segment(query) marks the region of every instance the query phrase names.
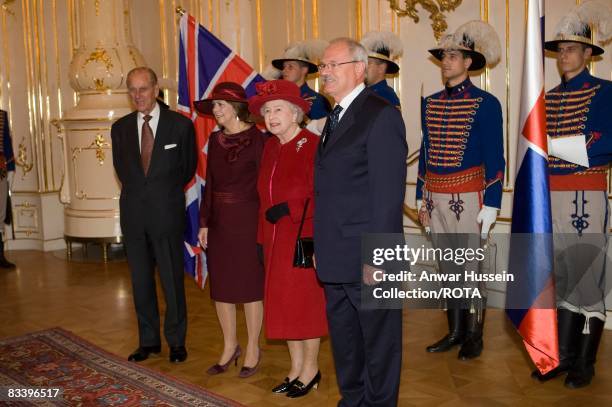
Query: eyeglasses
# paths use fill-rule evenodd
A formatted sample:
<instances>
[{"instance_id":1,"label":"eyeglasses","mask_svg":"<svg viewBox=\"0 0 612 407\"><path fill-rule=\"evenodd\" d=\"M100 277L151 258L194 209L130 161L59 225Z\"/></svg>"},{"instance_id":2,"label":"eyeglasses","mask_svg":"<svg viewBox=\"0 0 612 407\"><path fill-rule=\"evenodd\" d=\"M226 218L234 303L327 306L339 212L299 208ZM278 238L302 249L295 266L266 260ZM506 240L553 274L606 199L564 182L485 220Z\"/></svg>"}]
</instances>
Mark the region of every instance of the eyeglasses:
<instances>
[{"instance_id":1,"label":"eyeglasses","mask_svg":"<svg viewBox=\"0 0 612 407\"><path fill-rule=\"evenodd\" d=\"M332 70L335 70L338 66L351 63L362 62L360 61L353 60L351 61L350 61L338 63L333 62L329 63L322 63L318 65L317 66L319 71L322 71L328 68Z\"/></svg>"}]
</instances>

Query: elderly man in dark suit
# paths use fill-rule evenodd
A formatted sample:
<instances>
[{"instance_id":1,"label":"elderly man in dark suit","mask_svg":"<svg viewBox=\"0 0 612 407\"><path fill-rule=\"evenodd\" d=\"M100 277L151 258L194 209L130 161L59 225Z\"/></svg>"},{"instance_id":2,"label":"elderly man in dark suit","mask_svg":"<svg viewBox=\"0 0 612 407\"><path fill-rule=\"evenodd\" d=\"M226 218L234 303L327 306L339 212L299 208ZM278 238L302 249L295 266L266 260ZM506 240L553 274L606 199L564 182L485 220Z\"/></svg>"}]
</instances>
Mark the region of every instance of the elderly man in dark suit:
<instances>
[{"instance_id":1,"label":"elderly man in dark suit","mask_svg":"<svg viewBox=\"0 0 612 407\"><path fill-rule=\"evenodd\" d=\"M317 274L324 285L327 303L327 313L339 388L342 395L341 406L393 406L397 404L402 352L402 309L367 309L361 305L362 280L367 285L375 284L372 267L361 263L361 235L368 233L403 233L403 207L405 188L407 147L404 124L399 111L364 85L368 55L362 45L349 38L339 38L332 41L324 53L319 68L326 92L334 98L336 105L328 117L315 160L315 203L314 234Z\"/></svg>"},{"instance_id":2,"label":"elderly man in dark suit","mask_svg":"<svg viewBox=\"0 0 612 407\"><path fill-rule=\"evenodd\" d=\"M155 264L157 266L166 302L164 333L170 348L170 362L183 362L187 357L185 342L187 318L183 276L183 233L185 225L185 200L183 188L193 178L197 162L194 127L190 120L168 109L161 109L156 99L159 90L155 71L145 67L137 67L128 73L127 84L130 97L137 110L121 118L113 124L111 132L114 168L121 183L120 214L122 231L132 278L133 294L138 321L139 335L139 348L129 356L128 360L137 362L147 359L150 354L161 352L160 323L154 273Z\"/></svg>"}]
</instances>

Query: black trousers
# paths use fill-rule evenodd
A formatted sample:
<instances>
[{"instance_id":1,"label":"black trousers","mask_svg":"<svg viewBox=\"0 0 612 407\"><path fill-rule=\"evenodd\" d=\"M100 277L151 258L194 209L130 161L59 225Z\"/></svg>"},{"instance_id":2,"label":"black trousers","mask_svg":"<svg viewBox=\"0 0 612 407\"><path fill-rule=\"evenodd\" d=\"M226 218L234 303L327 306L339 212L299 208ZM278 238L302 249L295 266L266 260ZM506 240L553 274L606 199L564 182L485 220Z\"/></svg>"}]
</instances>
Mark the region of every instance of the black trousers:
<instances>
[{"instance_id":1,"label":"black trousers","mask_svg":"<svg viewBox=\"0 0 612 407\"><path fill-rule=\"evenodd\" d=\"M131 274L134 302L138 321L139 337L139 346L156 346L161 344L160 331L160 321L154 271L157 266L165 298L166 306L164 325L164 334L169 347L184 346L185 342L187 323L187 316L184 286L183 251L183 239L181 235L158 238L152 238L146 234L141 237L130 237L125 239L125 246Z\"/></svg>"},{"instance_id":2,"label":"black trousers","mask_svg":"<svg viewBox=\"0 0 612 407\"><path fill-rule=\"evenodd\" d=\"M339 406L397 406L402 359L402 309L361 309L361 283L350 284L324 284L327 303L327 315L338 384L342 397Z\"/></svg>"}]
</instances>

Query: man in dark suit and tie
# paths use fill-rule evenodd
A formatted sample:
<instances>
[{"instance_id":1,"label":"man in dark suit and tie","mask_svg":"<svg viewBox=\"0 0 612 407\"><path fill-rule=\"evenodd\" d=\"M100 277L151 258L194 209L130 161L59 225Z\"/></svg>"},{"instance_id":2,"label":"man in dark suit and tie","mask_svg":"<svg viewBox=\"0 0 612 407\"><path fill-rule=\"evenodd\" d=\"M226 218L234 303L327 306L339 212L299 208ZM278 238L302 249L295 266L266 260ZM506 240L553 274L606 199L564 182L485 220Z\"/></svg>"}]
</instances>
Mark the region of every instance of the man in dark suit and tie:
<instances>
[{"instance_id":1,"label":"man in dark suit and tie","mask_svg":"<svg viewBox=\"0 0 612 407\"><path fill-rule=\"evenodd\" d=\"M407 147L404 122L399 111L364 85L368 55L364 47L352 39L340 38L332 41L325 51L319 68L325 91L334 98L336 105L328 117L315 160L315 201L314 238L318 278L324 283L327 305L327 314L338 383L342 397L339 406L393 406L397 404L402 354L402 309L366 309L361 302L362 282L369 285L375 284L372 267L361 263L361 235L368 233L403 233L403 207L405 188Z\"/></svg>"},{"instance_id":2,"label":"man in dark suit and tie","mask_svg":"<svg viewBox=\"0 0 612 407\"><path fill-rule=\"evenodd\" d=\"M191 121L177 113L160 107L156 100L159 89L155 72L149 68L139 67L128 72L127 83L129 95L137 111L122 117L113 124L111 131L114 168L121 183L120 214L122 232L132 279L133 294L139 329L139 348L129 356L128 360L137 362L147 359L150 354L161 352L160 324L154 270L157 265L166 303L164 333L170 349L170 362L183 362L187 357L185 342L187 318L183 276L183 235L185 224L185 199L183 189L193 176L197 165L197 157L194 128Z\"/></svg>"}]
</instances>

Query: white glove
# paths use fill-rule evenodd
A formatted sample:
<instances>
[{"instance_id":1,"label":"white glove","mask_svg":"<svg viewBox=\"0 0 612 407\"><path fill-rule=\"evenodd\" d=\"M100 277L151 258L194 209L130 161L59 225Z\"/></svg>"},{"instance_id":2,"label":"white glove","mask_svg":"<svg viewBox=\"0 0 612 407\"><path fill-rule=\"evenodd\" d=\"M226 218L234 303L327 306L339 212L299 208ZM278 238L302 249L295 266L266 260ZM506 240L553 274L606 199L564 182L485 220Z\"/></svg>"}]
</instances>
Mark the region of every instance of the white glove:
<instances>
[{"instance_id":1,"label":"white glove","mask_svg":"<svg viewBox=\"0 0 612 407\"><path fill-rule=\"evenodd\" d=\"M589 168L589 163L586 145L586 139L584 135L579 135L577 136L573 136L554 138L547 136L548 142L548 154L562 159L566 161L580 165Z\"/></svg>"},{"instance_id":2,"label":"white glove","mask_svg":"<svg viewBox=\"0 0 612 407\"><path fill-rule=\"evenodd\" d=\"M486 239L488 235L489 231L491 227L496 221L498 209L493 207L483 206L479 213L477 217L477 223L482 224L481 229L481 238Z\"/></svg>"},{"instance_id":3,"label":"white glove","mask_svg":"<svg viewBox=\"0 0 612 407\"><path fill-rule=\"evenodd\" d=\"M13 186L15 172L13 171L9 171L7 174L7 181L9 190L12 190L12 186Z\"/></svg>"},{"instance_id":4,"label":"white glove","mask_svg":"<svg viewBox=\"0 0 612 407\"><path fill-rule=\"evenodd\" d=\"M421 210L425 210L425 208L423 208L423 204L424 200L420 199L416 201L417 208L417 212L419 219L419 220L424 227L426 234L430 234L431 232L431 228L429 225L429 215L427 212L427 221L424 221L421 215ZM424 224L422 223L427 222Z\"/></svg>"}]
</instances>

